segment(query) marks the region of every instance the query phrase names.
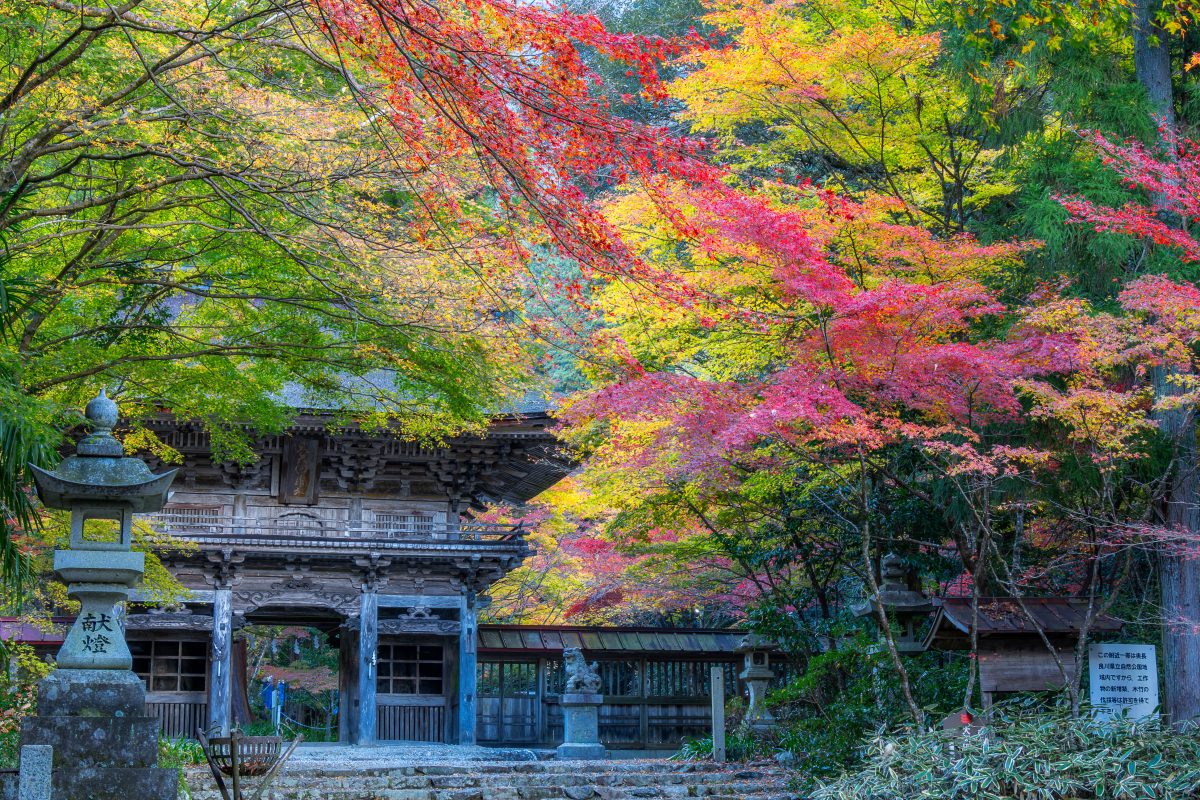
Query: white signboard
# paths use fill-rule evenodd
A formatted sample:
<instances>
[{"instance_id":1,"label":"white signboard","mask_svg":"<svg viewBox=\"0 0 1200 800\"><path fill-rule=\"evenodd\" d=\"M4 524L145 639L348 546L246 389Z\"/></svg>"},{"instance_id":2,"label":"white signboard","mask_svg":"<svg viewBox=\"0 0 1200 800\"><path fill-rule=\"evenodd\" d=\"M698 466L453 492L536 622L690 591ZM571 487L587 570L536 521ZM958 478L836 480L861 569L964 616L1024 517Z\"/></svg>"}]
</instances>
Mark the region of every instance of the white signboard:
<instances>
[{"instance_id":1,"label":"white signboard","mask_svg":"<svg viewBox=\"0 0 1200 800\"><path fill-rule=\"evenodd\" d=\"M1156 712L1159 702L1156 649L1154 645L1102 643L1090 645L1089 660L1090 682L1090 699L1097 717L1109 717L1124 714L1134 720L1142 719Z\"/></svg>"}]
</instances>

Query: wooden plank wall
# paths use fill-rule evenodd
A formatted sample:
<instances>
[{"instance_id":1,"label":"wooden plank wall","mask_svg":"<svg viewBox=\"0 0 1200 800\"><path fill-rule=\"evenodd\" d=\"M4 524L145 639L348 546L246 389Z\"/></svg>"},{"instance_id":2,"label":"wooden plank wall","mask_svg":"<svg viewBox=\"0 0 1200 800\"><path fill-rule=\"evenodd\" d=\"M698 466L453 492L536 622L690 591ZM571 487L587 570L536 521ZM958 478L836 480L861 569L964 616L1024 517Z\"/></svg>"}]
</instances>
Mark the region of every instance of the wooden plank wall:
<instances>
[{"instance_id":1,"label":"wooden plank wall","mask_svg":"<svg viewBox=\"0 0 1200 800\"><path fill-rule=\"evenodd\" d=\"M997 692L1038 691L1061 689L1065 684L1062 672L1050 651L1041 642L1013 641L988 641L981 644L979 655L979 675L981 691L989 693ZM1076 669L1074 648L1060 647L1058 651L1059 660L1069 676Z\"/></svg>"},{"instance_id":2,"label":"wooden plank wall","mask_svg":"<svg viewBox=\"0 0 1200 800\"><path fill-rule=\"evenodd\" d=\"M146 708L149 715L159 719L162 736L173 739L178 738L196 739L198 729L207 725L207 703L202 701L189 702L159 701L148 700Z\"/></svg>"},{"instance_id":3,"label":"wooden plank wall","mask_svg":"<svg viewBox=\"0 0 1200 800\"><path fill-rule=\"evenodd\" d=\"M444 705L389 705L381 703L378 705L377 726L377 741L412 741L445 742L446 709Z\"/></svg>"}]
</instances>

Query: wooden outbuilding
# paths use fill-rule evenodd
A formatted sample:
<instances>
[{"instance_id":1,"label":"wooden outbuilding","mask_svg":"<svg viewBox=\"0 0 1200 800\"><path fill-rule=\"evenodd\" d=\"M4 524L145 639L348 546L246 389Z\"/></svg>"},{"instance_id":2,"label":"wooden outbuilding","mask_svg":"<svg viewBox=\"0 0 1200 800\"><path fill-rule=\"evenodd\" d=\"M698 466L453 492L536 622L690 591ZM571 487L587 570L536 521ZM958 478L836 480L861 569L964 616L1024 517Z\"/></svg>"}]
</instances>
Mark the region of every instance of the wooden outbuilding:
<instances>
[{"instance_id":1,"label":"wooden outbuilding","mask_svg":"<svg viewBox=\"0 0 1200 800\"><path fill-rule=\"evenodd\" d=\"M970 651L974 629L978 644L978 674L984 708L1012 692L1061 690L1076 669L1076 648L1082 631L1086 628L1089 637L1120 632L1123 622L1113 617L1099 613L1089 620L1087 599L1055 597L1030 598L980 597L977 610L971 597L935 599L935 615L924 643L924 649Z\"/></svg>"}]
</instances>

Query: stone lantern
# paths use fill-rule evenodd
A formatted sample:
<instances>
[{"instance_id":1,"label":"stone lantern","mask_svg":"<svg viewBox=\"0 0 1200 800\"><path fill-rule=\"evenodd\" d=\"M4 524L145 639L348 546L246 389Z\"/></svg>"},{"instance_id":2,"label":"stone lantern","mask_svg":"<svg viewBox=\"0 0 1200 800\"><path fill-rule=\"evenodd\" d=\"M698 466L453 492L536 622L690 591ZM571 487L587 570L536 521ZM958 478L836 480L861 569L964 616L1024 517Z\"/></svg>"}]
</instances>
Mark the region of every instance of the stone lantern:
<instances>
[{"instance_id":1,"label":"stone lantern","mask_svg":"<svg viewBox=\"0 0 1200 800\"><path fill-rule=\"evenodd\" d=\"M70 546L54 553L54 569L58 578L68 584L69 596L81 602L81 610L57 657L59 669L89 669L130 670L132 663L130 652L116 621L130 589L140 581L144 571L144 554L131 551L133 514L160 511L176 470L155 476L141 459L125 457L122 444L111 435L119 414L116 404L102 392L86 406L85 414L94 427L92 432L78 443L76 455L66 457L53 472L32 466L39 498L46 507L70 511ZM89 538L86 524L92 520L116 521L116 540L107 531Z\"/></svg>"},{"instance_id":2,"label":"stone lantern","mask_svg":"<svg viewBox=\"0 0 1200 800\"><path fill-rule=\"evenodd\" d=\"M744 668L738 677L747 684L749 695L749 704L743 723L756 732L765 732L775 728L776 720L765 704L765 696L770 683L774 678L774 673L771 668L771 656L778 651L778 647L767 638L757 634L747 634L740 642L735 651L744 655Z\"/></svg>"},{"instance_id":3,"label":"stone lantern","mask_svg":"<svg viewBox=\"0 0 1200 800\"><path fill-rule=\"evenodd\" d=\"M884 556L881 562L881 580L877 596L852 608L857 617L869 617L878 625L878 610L881 606L889 618L895 619L900 628L900 634L894 640L898 651L902 653L917 653L925 650L920 635L921 621L929 616L934 607L930 599L921 592L910 589L906 583L906 570L902 560L898 555L891 553Z\"/></svg>"},{"instance_id":4,"label":"stone lantern","mask_svg":"<svg viewBox=\"0 0 1200 800\"><path fill-rule=\"evenodd\" d=\"M66 457L53 472L32 467L39 497L46 507L70 511L70 548L54 552L54 574L68 586L68 595L82 605L57 657L57 669L39 683L38 715L22 721L21 744L53 746L53 796L82 800L174 800L177 796L177 772L157 767L158 721L145 713L145 686L131 670L132 660L120 621L121 607L144 573L144 553L131 551L133 514L160 511L176 471L153 475L142 460L125 456L122 444L111 435L118 418L117 405L102 392L85 407L93 431L79 442L76 454ZM116 522L98 531L88 530L92 519Z\"/></svg>"}]
</instances>

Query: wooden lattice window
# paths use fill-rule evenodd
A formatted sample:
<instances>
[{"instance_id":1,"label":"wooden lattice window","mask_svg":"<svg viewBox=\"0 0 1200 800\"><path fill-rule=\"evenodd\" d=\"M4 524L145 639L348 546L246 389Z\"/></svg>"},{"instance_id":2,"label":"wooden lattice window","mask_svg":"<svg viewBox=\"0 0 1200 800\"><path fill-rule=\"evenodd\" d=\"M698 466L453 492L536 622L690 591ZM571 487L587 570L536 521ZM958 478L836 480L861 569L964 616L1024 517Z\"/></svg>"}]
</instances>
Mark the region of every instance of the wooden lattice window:
<instances>
[{"instance_id":1,"label":"wooden lattice window","mask_svg":"<svg viewBox=\"0 0 1200 800\"><path fill-rule=\"evenodd\" d=\"M223 508L218 505L213 506L197 505L166 505L163 510L161 518L168 529L191 532L217 532L221 525Z\"/></svg>"},{"instance_id":2,"label":"wooden lattice window","mask_svg":"<svg viewBox=\"0 0 1200 800\"><path fill-rule=\"evenodd\" d=\"M642 685L640 663L635 660L600 660L595 663L601 683L600 694L610 697L640 697L642 693ZM555 660L547 663L546 680L547 694L561 694L564 690L566 678L562 662Z\"/></svg>"},{"instance_id":3,"label":"wooden lattice window","mask_svg":"<svg viewBox=\"0 0 1200 800\"><path fill-rule=\"evenodd\" d=\"M146 684L148 690L156 692L205 692L207 687L207 643L202 641L156 640L134 640L128 642L133 659L133 670Z\"/></svg>"},{"instance_id":4,"label":"wooden lattice window","mask_svg":"<svg viewBox=\"0 0 1200 800\"><path fill-rule=\"evenodd\" d=\"M642 697L697 698L708 697L712 666L721 666L724 673L726 695L732 697L737 691L737 677L738 665L730 662L667 660L649 660L642 662L631 660L597 660L597 670L601 680L601 694L611 697ZM546 679L546 691L550 694L560 694L566 684L561 660L547 662Z\"/></svg>"},{"instance_id":5,"label":"wooden lattice window","mask_svg":"<svg viewBox=\"0 0 1200 800\"><path fill-rule=\"evenodd\" d=\"M444 663L443 646L435 644L384 644L377 646L377 693L384 694L437 696L443 695Z\"/></svg>"},{"instance_id":6,"label":"wooden lattice window","mask_svg":"<svg viewBox=\"0 0 1200 800\"><path fill-rule=\"evenodd\" d=\"M477 697L537 697L537 664L530 662L479 662L477 674Z\"/></svg>"},{"instance_id":7,"label":"wooden lattice window","mask_svg":"<svg viewBox=\"0 0 1200 800\"><path fill-rule=\"evenodd\" d=\"M685 698L708 697L710 693L711 667L722 666L726 695L731 696L736 693L737 683L737 665L729 662L655 660L646 662L645 667L646 693L648 697L662 697Z\"/></svg>"},{"instance_id":8,"label":"wooden lattice window","mask_svg":"<svg viewBox=\"0 0 1200 800\"><path fill-rule=\"evenodd\" d=\"M433 531L434 519L432 515L416 513L375 513L375 530L390 536L417 533L429 533Z\"/></svg>"}]
</instances>

